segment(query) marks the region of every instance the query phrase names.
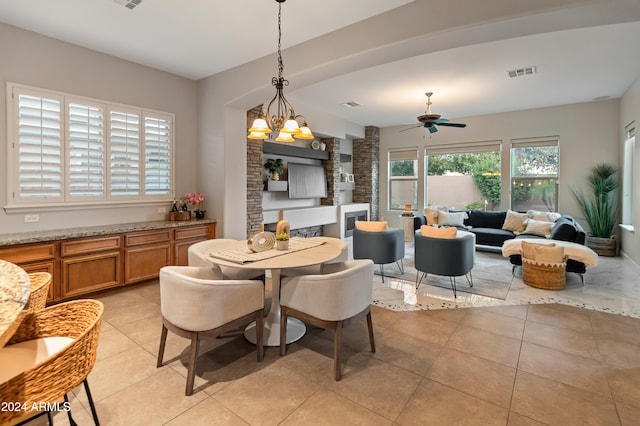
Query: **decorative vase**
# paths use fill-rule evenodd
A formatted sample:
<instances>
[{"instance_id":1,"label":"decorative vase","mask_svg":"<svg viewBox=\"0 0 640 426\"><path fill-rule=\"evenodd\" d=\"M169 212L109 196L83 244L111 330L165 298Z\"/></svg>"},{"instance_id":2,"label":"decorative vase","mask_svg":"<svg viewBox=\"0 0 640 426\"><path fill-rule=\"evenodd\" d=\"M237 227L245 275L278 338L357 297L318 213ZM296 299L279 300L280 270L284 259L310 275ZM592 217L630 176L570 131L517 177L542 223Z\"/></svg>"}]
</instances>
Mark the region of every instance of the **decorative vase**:
<instances>
[{"instance_id":1,"label":"decorative vase","mask_svg":"<svg viewBox=\"0 0 640 426\"><path fill-rule=\"evenodd\" d=\"M277 240L276 243L276 249L279 250L288 250L289 242L289 240Z\"/></svg>"},{"instance_id":2,"label":"decorative vase","mask_svg":"<svg viewBox=\"0 0 640 426\"><path fill-rule=\"evenodd\" d=\"M202 210L195 210L195 215L196 219L204 219L206 211Z\"/></svg>"},{"instance_id":3,"label":"decorative vase","mask_svg":"<svg viewBox=\"0 0 640 426\"><path fill-rule=\"evenodd\" d=\"M273 172L271 175L271 180L275 181L279 181L279 173L277 172Z\"/></svg>"}]
</instances>

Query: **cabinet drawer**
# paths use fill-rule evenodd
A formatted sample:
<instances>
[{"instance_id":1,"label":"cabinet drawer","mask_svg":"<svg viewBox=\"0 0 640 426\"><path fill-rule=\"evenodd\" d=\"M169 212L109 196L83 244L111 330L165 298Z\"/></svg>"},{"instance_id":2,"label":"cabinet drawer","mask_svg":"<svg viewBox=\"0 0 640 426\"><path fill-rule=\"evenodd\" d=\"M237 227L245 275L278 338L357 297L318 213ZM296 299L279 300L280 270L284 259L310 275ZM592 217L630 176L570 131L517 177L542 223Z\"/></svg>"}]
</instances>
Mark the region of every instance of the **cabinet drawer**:
<instances>
[{"instance_id":1,"label":"cabinet drawer","mask_svg":"<svg viewBox=\"0 0 640 426\"><path fill-rule=\"evenodd\" d=\"M125 234L125 244L127 247L148 244L165 242L169 242L171 238L171 230L164 230L160 231L152 231L127 234Z\"/></svg>"},{"instance_id":2,"label":"cabinet drawer","mask_svg":"<svg viewBox=\"0 0 640 426\"><path fill-rule=\"evenodd\" d=\"M125 284L156 278L159 276L159 269L171 263L171 255L170 244L160 245L148 246L125 250Z\"/></svg>"},{"instance_id":3,"label":"cabinet drawer","mask_svg":"<svg viewBox=\"0 0 640 426\"><path fill-rule=\"evenodd\" d=\"M199 238L203 239L207 239L209 235L209 225L204 225L202 226L191 226L178 229L175 230L175 240L192 239Z\"/></svg>"},{"instance_id":4,"label":"cabinet drawer","mask_svg":"<svg viewBox=\"0 0 640 426\"><path fill-rule=\"evenodd\" d=\"M61 243L61 256L63 257L80 254L88 253L111 250L118 250L120 247L120 236L108 236L110 237L95 238L80 240L76 240L66 241Z\"/></svg>"},{"instance_id":5,"label":"cabinet drawer","mask_svg":"<svg viewBox=\"0 0 640 426\"><path fill-rule=\"evenodd\" d=\"M0 249L0 258L15 264L19 264L28 262L53 259L55 252L55 243L45 243L47 244L23 245Z\"/></svg>"}]
</instances>

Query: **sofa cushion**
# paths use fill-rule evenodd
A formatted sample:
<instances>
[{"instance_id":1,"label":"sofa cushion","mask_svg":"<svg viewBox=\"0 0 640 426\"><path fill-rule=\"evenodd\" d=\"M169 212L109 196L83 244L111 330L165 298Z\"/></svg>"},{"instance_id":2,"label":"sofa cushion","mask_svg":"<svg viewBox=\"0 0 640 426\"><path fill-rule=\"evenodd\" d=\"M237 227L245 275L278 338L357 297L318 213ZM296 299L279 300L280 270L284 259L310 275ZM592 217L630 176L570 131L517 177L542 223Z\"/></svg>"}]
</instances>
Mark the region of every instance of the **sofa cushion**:
<instances>
[{"instance_id":1,"label":"sofa cushion","mask_svg":"<svg viewBox=\"0 0 640 426\"><path fill-rule=\"evenodd\" d=\"M470 213L470 217L468 223L469 226L473 227L490 228L501 229L505 221L507 213L506 211L494 211L472 210Z\"/></svg>"},{"instance_id":2,"label":"sofa cushion","mask_svg":"<svg viewBox=\"0 0 640 426\"><path fill-rule=\"evenodd\" d=\"M438 224L438 213L441 211L447 212L448 210L446 207L442 206L436 206L432 207L428 207L424 209L427 225L431 225Z\"/></svg>"},{"instance_id":3,"label":"sofa cushion","mask_svg":"<svg viewBox=\"0 0 640 426\"><path fill-rule=\"evenodd\" d=\"M372 232L376 232L385 231L389 224L385 221L355 221L355 227L360 230Z\"/></svg>"},{"instance_id":4,"label":"sofa cushion","mask_svg":"<svg viewBox=\"0 0 640 426\"><path fill-rule=\"evenodd\" d=\"M554 224L553 222L538 221L533 219L528 219L526 228L522 234L531 234L535 235L542 236L549 238L551 233L551 230Z\"/></svg>"},{"instance_id":5,"label":"sofa cushion","mask_svg":"<svg viewBox=\"0 0 640 426\"><path fill-rule=\"evenodd\" d=\"M467 215L467 212L444 212L440 211L438 214L438 224L442 226L457 226L464 227L464 221Z\"/></svg>"},{"instance_id":6,"label":"sofa cushion","mask_svg":"<svg viewBox=\"0 0 640 426\"><path fill-rule=\"evenodd\" d=\"M535 220L540 221L554 222L562 216L559 213L555 212L544 211L532 210L528 210L527 213L528 217Z\"/></svg>"},{"instance_id":7,"label":"sofa cushion","mask_svg":"<svg viewBox=\"0 0 640 426\"><path fill-rule=\"evenodd\" d=\"M426 237L437 238L456 238L457 234L457 228L453 227L443 227L437 228L430 226L424 225L426 226L421 226L420 230L422 235Z\"/></svg>"},{"instance_id":8,"label":"sofa cushion","mask_svg":"<svg viewBox=\"0 0 640 426\"><path fill-rule=\"evenodd\" d=\"M526 228L526 222L528 218L526 214L508 210L506 214L505 220L502 226L502 229L514 232L515 233L519 233L523 232Z\"/></svg>"},{"instance_id":9,"label":"sofa cushion","mask_svg":"<svg viewBox=\"0 0 640 426\"><path fill-rule=\"evenodd\" d=\"M494 246L501 247L505 240L513 239L515 236L513 232L501 229L489 228L478 228L472 228L468 230L476 235L476 245L483 245Z\"/></svg>"},{"instance_id":10,"label":"sofa cushion","mask_svg":"<svg viewBox=\"0 0 640 426\"><path fill-rule=\"evenodd\" d=\"M575 242L577 238L578 230L576 227L574 218L563 216L556 221L551 230L550 237L552 239L573 242Z\"/></svg>"}]
</instances>

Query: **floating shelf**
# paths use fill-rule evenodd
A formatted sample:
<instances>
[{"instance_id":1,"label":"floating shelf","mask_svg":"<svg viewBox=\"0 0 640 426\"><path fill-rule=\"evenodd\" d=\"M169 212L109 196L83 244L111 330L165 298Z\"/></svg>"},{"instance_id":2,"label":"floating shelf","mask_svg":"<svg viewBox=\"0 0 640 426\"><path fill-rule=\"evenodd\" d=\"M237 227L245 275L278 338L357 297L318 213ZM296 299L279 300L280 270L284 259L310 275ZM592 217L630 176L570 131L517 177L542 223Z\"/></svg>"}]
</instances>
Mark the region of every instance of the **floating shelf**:
<instances>
[{"instance_id":1,"label":"floating shelf","mask_svg":"<svg viewBox=\"0 0 640 426\"><path fill-rule=\"evenodd\" d=\"M288 183L286 180L282 181L267 180L265 186L265 190L274 192L277 191L287 191L288 187Z\"/></svg>"},{"instance_id":2,"label":"floating shelf","mask_svg":"<svg viewBox=\"0 0 640 426\"><path fill-rule=\"evenodd\" d=\"M268 154L279 155L293 157L313 159L324 160L328 160L330 156L328 151L315 150L298 146L281 143L263 142L263 153Z\"/></svg>"}]
</instances>

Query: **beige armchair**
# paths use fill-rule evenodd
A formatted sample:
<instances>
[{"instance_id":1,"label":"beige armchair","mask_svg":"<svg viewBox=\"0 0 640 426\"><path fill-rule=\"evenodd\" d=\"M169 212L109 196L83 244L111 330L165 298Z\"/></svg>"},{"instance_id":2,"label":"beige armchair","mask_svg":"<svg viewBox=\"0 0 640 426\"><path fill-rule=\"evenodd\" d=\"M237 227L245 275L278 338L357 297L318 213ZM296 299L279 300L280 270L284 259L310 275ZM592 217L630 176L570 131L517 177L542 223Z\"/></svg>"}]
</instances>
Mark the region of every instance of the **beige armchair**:
<instances>
[{"instance_id":1,"label":"beige armchair","mask_svg":"<svg viewBox=\"0 0 640 426\"><path fill-rule=\"evenodd\" d=\"M192 244L188 249L188 265L198 267L208 267L213 269L215 275L213 279L251 280L252 279L263 279L264 272L260 270L243 269L217 265L214 258L210 257L209 253L220 251L220 245L234 241L230 239L211 239Z\"/></svg>"},{"instance_id":2,"label":"beige armchair","mask_svg":"<svg viewBox=\"0 0 640 426\"><path fill-rule=\"evenodd\" d=\"M280 293L281 313L280 336L280 353L282 357L286 352L285 338L286 334L287 317L291 316L318 327L334 330L334 377L337 382L342 377L340 353L342 328L366 316L368 328L371 352L375 352L375 346L370 308L372 298L373 276L373 261L365 259L325 265L325 275L314 275L287 277L282 280Z\"/></svg>"},{"instance_id":3,"label":"beige armchair","mask_svg":"<svg viewBox=\"0 0 640 426\"><path fill-rule=\"evenodd\" d=\"M168 330L182 337L191 339L186 389L185 395L191 395L193 390L200 339L214 338L256 320L256 341L258 362L263 360L263 321L264 291L263 282L256 280L215 280L216 272L210 267L167 266L160 269L160 289L163 323L157 362L157 367L163 366L164 351Z\"/></svg>"}]
</instances>

